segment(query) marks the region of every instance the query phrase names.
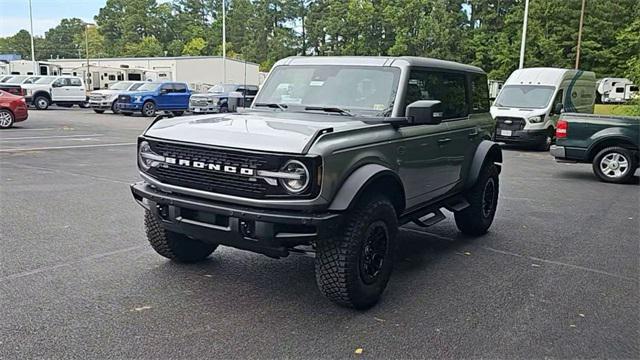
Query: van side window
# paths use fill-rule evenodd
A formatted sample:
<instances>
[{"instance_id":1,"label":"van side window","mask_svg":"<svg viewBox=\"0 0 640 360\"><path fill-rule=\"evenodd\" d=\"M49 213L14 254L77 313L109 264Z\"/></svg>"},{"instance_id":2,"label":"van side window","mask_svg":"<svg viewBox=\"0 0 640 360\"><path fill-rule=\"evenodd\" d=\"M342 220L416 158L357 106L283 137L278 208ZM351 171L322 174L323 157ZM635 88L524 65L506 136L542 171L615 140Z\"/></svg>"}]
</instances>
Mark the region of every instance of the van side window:
<instances>
[{"instance_id":1,"label":"van side window","mask_svg":"<svg viewBox=\"0 0 640 360\"><path fill-rule=\"evenodd\" d=\"M466 93L467 84L465 75L461 73L448 72L428 70L412 69L410 75L407 91L406 100L406 105L419 100L439 100L442 104L443 119L447 119L463 117L468 115L468 101Z\"/></svg>"},{"instance_id":2,"label":"van side window","mask_svg":"<svg viewBox=\"0 0 640 360\"><path fill-rule=\"evenodd\" d=\"M472 74L471 77L472 99L472 113L481 113L488 112L490 108L488 85L487 79L486 75L480 74Z\"/></svg>"},{"instance_id":3,"label":"van side window","mask_svg":"<svg viewBox=\"0 0 640 360\"><path fill-rule=\"evenodd\" d=\"M551 112L553 112L559 104L563 104L563 89L560 89L556 95L555 99L554 97L553 105L551 109Z\"/></svg>"}]
</instances>

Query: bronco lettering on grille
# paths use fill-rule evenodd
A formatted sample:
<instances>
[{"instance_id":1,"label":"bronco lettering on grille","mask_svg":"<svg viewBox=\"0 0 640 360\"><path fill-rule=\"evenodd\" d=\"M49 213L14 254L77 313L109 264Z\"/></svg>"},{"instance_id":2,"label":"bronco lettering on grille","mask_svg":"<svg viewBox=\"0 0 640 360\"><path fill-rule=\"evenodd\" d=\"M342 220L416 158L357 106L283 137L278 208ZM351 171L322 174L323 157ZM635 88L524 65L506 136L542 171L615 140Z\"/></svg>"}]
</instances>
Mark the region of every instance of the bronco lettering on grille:
<instances>
[{"instance_id":1,"label":"bronco lettering on grille","mask_svg":"<svg viewBox=\"0 0 640 360\"><path fill-rule=\"evenodd\" d=\"M255 170L251 168L242 167L212 163L208 163L199 161L193 161L185 159L180 159L168 157L164 157L164 163L169 164L190 167L201 169L207 169L212 171L243 175L248 176L255 176Z\"/></svg>"}]
</instances>

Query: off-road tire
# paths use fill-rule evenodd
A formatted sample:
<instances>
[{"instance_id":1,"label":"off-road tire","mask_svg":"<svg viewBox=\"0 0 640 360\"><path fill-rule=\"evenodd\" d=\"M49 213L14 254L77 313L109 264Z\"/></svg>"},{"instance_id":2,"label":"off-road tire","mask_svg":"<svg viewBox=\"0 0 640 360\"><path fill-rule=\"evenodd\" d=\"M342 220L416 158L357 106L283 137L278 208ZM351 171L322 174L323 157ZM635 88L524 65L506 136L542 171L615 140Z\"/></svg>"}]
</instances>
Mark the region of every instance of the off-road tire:
<instances>
[{"instance_id":1,"label":"off-road tire","mask_svg":"<svg viewBox=\"0 0 640 360\"><path fill-rule=\"evenodd\" d=\"M45 110L50 106L51 102L46 96L41 95L34 97L33 103L36 109L39 110Z\"/></svg>"},{"instance_id":2,"label":"off-road tire","mask_svg":"<svg viewBox=\"0 0 640 360\"><path fill-rule=\"evenodd\" d=\"M608 147L597 153L592 162L592 168L594 173L600 180L604 182L621 184L630 182L633 177L638 166L637 158L633 152L623 147ZM601 165L603 158L612 156L616 153L626 161L626 170L619 176L615 176L607 175L603 169L601 169ZM619 162L617 163L620 165L623 163Z\"/></svg>"},{"instance_id":3,"label":"off-road tire","mask_svg":"<svg viewBox=\"0 0 640 360\"><path fill-rule=\"evenodd\" d=\"M155 116L156 112L156 105L151 101L146 101L143 105L141 109L141 114L145 117L151 117Z\"/></svg>"},{"instance_id":4,"label":"off-road tire","mask_svg":"<svg viewBox=\"0 0 640 360\"><path fill-rule=\"evenodd\" d=\"M153 249L162 256L175 261L185 263L192 263L204 260L217 248L217 244L210 244L194 240L184 235L168 231L164 228L156 217L150 211L145 211L145 216L144 221L147 238Z\"/></svg>"},{"instance_id":5,"label":"off-road tire","mask_svg":"<svg viewBox=\"0 0 640 360\"><path fill-rule=\"evenodd\" d=\"M98 114L102 114L106 111L104 110L98 109L94 109L94 112Z\"/></svg>"},{"instance_id":6,"label":"off-road tire","mask_svg":"<svg viewBox=\"0 0 640 360\"><path fill-rule=\"evenodd\" d=\"M466 235L475 236L479 236L483 235L487 232L493 221L497 207L499 191L499 175L497 166L491 163L484 166L475 185L464 195L471 206L454 214L456 224L459 230Z\"/></svg>"},{"instance_id":7,"label":"off-road tire","mask_svg":"<svg viewBox=\"0 0 640 360\"><path fill-rule=\"evenodd\" d=\"M386 286L392 271L395 248L395 238L398 227L398 221L394 206L387 198L379 195L363 198L353 209L349 209L340 234L332 238L318 240L316 249L315 270L317 284L321 292L332 301L340 305L360 309L368 309L377 303ZM383 229L386 236L385 253L376 276L366 281L363 272L363 264L368 235Z\"/></svg>"},{"instance_id":8,"label":"off-road tire","mask_svg":"<svg viewBox=\"0 0 640 360\"><path fill-rule=\"evenodd\" d=\"M15 119L14 115L10 110L6 109L0 109L0 129L7 129L12 127L14 123Z\"/></svg>"}]
</instances>

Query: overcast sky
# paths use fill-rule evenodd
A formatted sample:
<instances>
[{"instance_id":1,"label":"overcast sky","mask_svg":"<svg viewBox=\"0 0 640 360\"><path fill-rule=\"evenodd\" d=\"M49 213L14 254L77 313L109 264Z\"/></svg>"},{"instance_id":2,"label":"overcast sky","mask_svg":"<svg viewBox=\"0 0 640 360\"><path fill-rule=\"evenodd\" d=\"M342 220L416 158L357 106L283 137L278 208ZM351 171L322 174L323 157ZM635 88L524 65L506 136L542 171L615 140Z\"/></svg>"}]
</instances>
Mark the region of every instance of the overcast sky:
<instances>
[{"instance_id":1,"label":"overcast sky","mask_svg":"<svg viewBox=\"0 0 640 360\"><path fill-rule=\"evenodd\" d=\"M61 19L77 17L87 22L93 22L93 16L97 14L100 8L104 6L107 0L32 0L34 34L42 36L49 29L58 25ZM0 36L10 36L22 29L29 31L29 0L0 0Z\"/></svg>"}]
</instances>

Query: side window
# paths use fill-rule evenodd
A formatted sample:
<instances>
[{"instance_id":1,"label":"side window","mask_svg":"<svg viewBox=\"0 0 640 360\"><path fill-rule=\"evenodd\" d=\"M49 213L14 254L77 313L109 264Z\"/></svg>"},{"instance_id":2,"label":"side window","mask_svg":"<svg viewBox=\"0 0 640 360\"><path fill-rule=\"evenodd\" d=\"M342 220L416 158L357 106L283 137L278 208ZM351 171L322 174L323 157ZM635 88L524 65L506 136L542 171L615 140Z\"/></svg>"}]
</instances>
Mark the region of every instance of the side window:
<instances>
[{"instance_id":1,"label":"side window","mask_svg":"<svg viewBox=\"0 0 640 360\"><path fill-rule=\"evenodd\" d=\"M176 93L185 93L187 92L187 88L185 84L179 83L174 83L173 86L173 91Z\"/></svg>"},{"instance_id":2,"label":"side window","mask_svg":"<svg viewBox=\"0 0 640 360\"><path fill-rule=\"evenodd\" d=\"M166 90L166 93L172 93L173 91L173 86L170 84L163 84L161 88L161 90Z\"/></svg>"},{"instance_id":3,"label":"side window","mask_svg":"<svg viewBox=\"0 0 640 360\"><path fill-rule=\"evenodd\" d=\"M488 88L488 84L486 75L480 74L471 74L472 100L472 111L475 113L481 113L488 112L490 108L489 95Z\"/></svg>"},{"instance_id":4,"label":"side window","mask_svg":"<svg viewBox=\"0 0 640 360\"><path fill-rule=\"evenodd\" d=\"M551 108L551 114L555 114L555 110L559 107L558 106L563 104L564 102L563 96L564 92L563 89L560 89L557 93L555 97L553 102L553 106Z\"/></svg>"},{"instance_id":5,"label":"side window","mask_svg":"<svg viewBox=\"0 0 640 360\"><path fill-rule=\"evenodd\" d=\"M67 85L66 80L66 78L58 78L53 84L54 87L60 87L65 86Z\"/></svg>"},{"instance_id":6,"label":"side window","mask_svg":"<svg viewBox=\"0 0 640 360\"><path fill-rule=\"evenodd\" d=\"M82 86L81 80L78 78L70 78L69 80L68 78L69 84L69 86Z\"/></svg>"},{"instance_id":7,"label":"side window","mask_svg":"<svg viewBox=\"0 0 640 360\"><path fill-rule=\"evenodd\" d=\"M406 105L419 100L440 100L442 105L443 119L448 119L462 117L468 115L468 102L466 92L467 84L465 75L461 73L446 72L442 71L413 69L411 72L407 90L406 101Z\"/></svg>"}]
</instances>

